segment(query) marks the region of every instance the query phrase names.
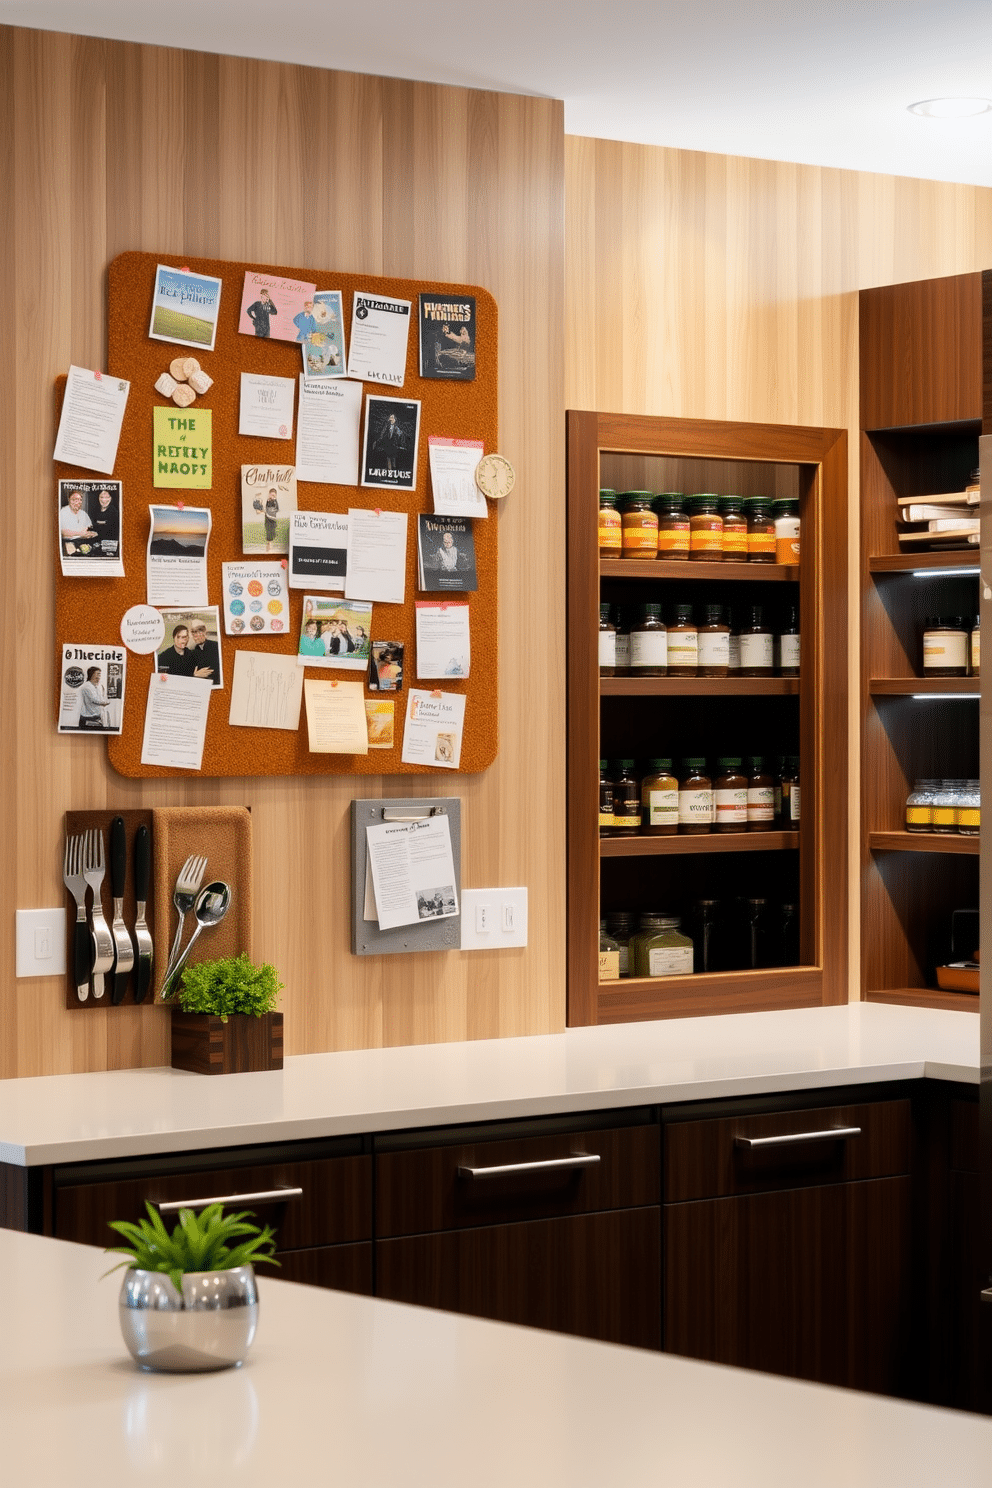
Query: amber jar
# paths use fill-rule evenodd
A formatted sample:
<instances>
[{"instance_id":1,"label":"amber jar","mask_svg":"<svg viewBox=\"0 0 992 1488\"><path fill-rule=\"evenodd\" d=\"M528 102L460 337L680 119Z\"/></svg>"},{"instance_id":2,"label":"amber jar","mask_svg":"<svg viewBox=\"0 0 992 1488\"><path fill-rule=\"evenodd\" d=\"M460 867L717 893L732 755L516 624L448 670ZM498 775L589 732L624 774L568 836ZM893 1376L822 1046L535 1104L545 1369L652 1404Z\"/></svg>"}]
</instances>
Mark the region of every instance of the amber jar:
<instances>
[{"instance_id":1,"label":"amber jar","mask_svg":"<svg viewBox=\"0 0 992 1488\"><path fill-rule=\"evenodd\" d=\"M719 508L723 523L723 534L722 541L724 561L747 561L747 523L744 513L744 505L743 498L733 495L720 497Z\"/></svg>"},{"instance_id":2,"label":"amber jar","mask_svg":"<svg viewBox=\"0 0 992 1488\"><path fill-rule=\"evenodd\" d=\"M630 675L634 677L664 677L667 673L667 629L661 618L661 604L648 603L640 606L637 619L630 630L630 658L629 663Z\"/></svg>"},{"instance_id":3,"label":"amber jar","mask_svg":"<svg viewBox=\"0 0 992 1488\"><path fill-rule=\"evenodd\" d=\"M690 532L690 560L712 562L723 561L723 521L719 511L719 497L711 493L701 493L687 498L685 505L689 514Z\"/></svg>"},{"instance_id":4,"label":"amber jar","mask_svg":"<svg viewBox=\"0 0 992 1488\"><path fill-rule=\"evenodd\" d=\"M778 675L785 677L798 677L800 673L800 637L797 607L789 607L786 620L776 639L776 660Z\"/></svg>"},{"instance_id":5,"label":"amber jar","mask_svg":"<svg viewBox=\"0 0 992 1488\"><path fill-rule=\"evenodd\" d=\"M746 759L747 783L747 831L767 831L774 830L776 813L775 804L775 783L772 774L766 771L764 756L751 756Z\"/></svg>"},{"instance_id":6,"label":"amber jar","mask_svg":"<svg viewBox=\"0 0 992 1488\"><path fill-rule=\"evenodd\" d=\"M672 611L667 632L668 676L696 677L698 669L698 629L692 617L692 605L675 605Z\"/></svg>"},{"instance_id":7,"label":"amber jar","mask_svg":"<svg viewBox=\"0 0 992 1488\"><path fill-rule=\"evenodd\" d=\"M622 494L618 499L622 517L622 558L627 559L656 559L658 549L658 518L652 507L652 493L645 491L630 491Z\"/></svg>"},{"instance_id":8,"label":"amber jar","mask_svg":"<svg viewBox=\"0 0 992 1488\"><path fill-rule=\"evenodd\" d=\"M658 518L658 532L657 555L660 560L668 561L688 559L690 551L690 520L684 509L682 493L662 493L655 497L653 505Z\"/></svg>"},{"instance_id":9,"label":"amber jar","mask_svg":"<svg viewBox=\"0 0 992 1488\"><path fill-rule=\"evenodd\" d=\"M622 543L622 526L620 514L617 510L617 494L613 489L603 488L599 493L598 540L600 558L615 559L621 557Z\"/></svg>"},{"instance_id":10,"label":"amber jar","mask_svg":"<svg viewBox=\"0 0 992 1488\"><path fill-rule=\"evenodd\" d=\"M970 627L962 616L946 616L925 619L923 639L923 676L928 677L962 677L967 675L970 644Z\"/></svg>"},{"instance_id":11,"label":"amber jar","mask_svg":"<svg viewBox=\"0 0 992 1488\"><path fill-rule=\"evenodd\" d=\"M741 652L741 664L738 675L752 677L770 677L774 675L774 647L773 636L765 620L763 606L754 605L747 608L745 621L740 630Z\"/></svg>"},{"instance_id":12,"label":"amber jar","mask_svg":"<svg viewBox=\"0 0 992 1488\"><path fill-rule=\"evenodd\" d=\"M613 801L614 823L613 836L629 837L639 834L641 821L640 790L639 783L634 773L634 759L621 759L614 762L613 775Z\"/></svg>"},{"instance_id":13,"label":"amber jar","mask_svg":"<svg viewBox=\"0 0 992 1488\"><path fill-rule=\"evenodd\" d=\"M701 757L687 757L682 762L682 773L679 785L679 834L689 835L710 833L713 819L713 796L712 781L706 773L706 760Z\"/></svg>"},{"instance_id":14,"label":"amber jar","mask_svg":"<svg viewBox=\"0 0 992 1488\"><path fill-rule=\"evenodd\" d=\"M600 603L598 648L599 672L601 677L613 677L616 672L616 629L610 617L610 603Z\"/></svg>"},{"instance_id":15,"label":"amber jar","mask_svg":"<svg viewBox=\"0 0 992 1488\"><path fill-rule=\"evenodd\" d=\"M599 762L599 832L601 836L614 836L614 796L613 783L608 770L608 761L602 758Z\"/></svg>"},{"instance_id":16,"label":"amber jar","mask_svg":"<svg viewBox=\"0 0 992 1488\"><path fill-rule=\"evenodd\" d=\"M799 756L784 756L782 774L782 799L781 806L783 827L791 831L800 825L800 801Z\"/></svg>"},{"instance_id":17,"label":"amber jar","mask_svg":"<svg viewBox=\"0 0 992 1488\"><path fill-rule=\"evenodd\" d=\"M767 498L755 497L746 499L748 561L774 564L776 560L776 546L775 525L772 514L772 504Z\"/></svg>"},{"instance_id":18,"label":"amber jar","mask_svg":"<svg viewBox=\"0 0 992 1488\"><path fill-rule=\"evenodd\" d=\"M679 821L679 783L673 772L673 762L670 757L651 758L647 762L648 771L641 780L642 834L650 836L659 835L673 835L677 833Z\"/></svg>"},{"instance_id":19,"label":"amber jar","mask_svg":"<svg viewBox=\"0 0 992 1488\"><path fill-rule=\"evenodd\" d=\"M716 832L742 832L747 830L748 776L742 772L742 759L738 757L722 757L717 760L717 774L713 782L715 827Z\"/></svg>"},{"instance_id":20,"label":"amber jar","mask_svg":"<svg viewBox=\"0 0 992 1488\"><path fill-rule=\"evenodd\" d=\"M697 676L726 677L729 669L729 627L723 607L718 605L705 605L702 611L702 619L698 626L698 665Z\"/></svg>"},{"instance_id":21,"label":"amber jar","mask_svg":"<svg viewBox=\"0 0 992 1488\"><path fill-rule=\"evenodd\" d=\"M971 676L980 677L980 615L974 615L969 640L969 668Z\"/></svg>"}]
</instances>

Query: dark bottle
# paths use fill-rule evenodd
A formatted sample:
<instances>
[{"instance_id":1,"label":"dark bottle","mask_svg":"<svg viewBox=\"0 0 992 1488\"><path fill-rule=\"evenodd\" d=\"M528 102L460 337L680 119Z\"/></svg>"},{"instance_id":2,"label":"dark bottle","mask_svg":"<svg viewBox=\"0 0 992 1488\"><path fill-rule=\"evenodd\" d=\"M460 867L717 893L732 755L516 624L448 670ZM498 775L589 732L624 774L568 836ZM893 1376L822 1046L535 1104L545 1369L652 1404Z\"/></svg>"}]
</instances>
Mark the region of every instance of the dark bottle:
<instances>
[{"instance_id":1,"label":"dark bottle","mask_svg":"<svg viewBox=\"0 0 992 1488\"><path fill-rule=\"evenodd\" d=\"M613 771L614 813L614 828L613 835L626 837L638 835L640 830L641 816L640 790L639 783L633 772L635 763L633 759L620 759L615 762Z\"/></svg>"},{"instance_id":2,"label":"dark bottle","mask_svg":"<svg viewBox=\"0 0 992 1488\"><path fill-rule=\"evenodd\" d=\"M667 629L661 618L661 604L648 603L640 606L637 619L630 632L630 674L634 677L664 677L667 673L668 666L667 643Z\"/></svg>"},{"instance_id":3,"label":"dark bottle","mask_svg":"<svg viewBox=\"0 0 992 1488\"><path fill-rule=\"evenodd\" d=\"M740 632L740 652L741 662L739 675L743 677L770 677L774 675L774 654L773 635L765 620L764 607L760 605L751 605L746 611L746 618Z\"/></svg>"},{"instance_id":4,"label":"dark bottle","mask_svg":"<svg viewBox=\"0 0 992 1488\"><path fill-rule=\"evenodd\" d=\"M719 605L704 605L697 632L698 642L698 676L727 677L729 666L729 627L723 607Z\"/></svg>"},{"instance_id":5,"label":"dark bottle","mask_svg":"<svg viewBox=\"0 0 992 1488\"><path fill-rule=\"evenodd\" d=\"M600 603L598 648L599 672L601 677L613 677L616 672L616 629L610 617L610 603Z\"/></svg>"},{"instance_id":6,"label":"dark bottle","mask_svg":"<svg viewBox=\"0 0 992 1488\"><path fill-rule=\"evenodd\" d=\"M692 606L688 604L679 604L674 606L667 630L668 676L696 677L698 670L698 630L693 618Z\"/></svg>"},{"instance_id":7,"label":"dark bottle","mask_svg":"<svg viewBox=\"0 0 992 1488\"><path fill-rule=\"evenodd\" d=\"M785 966L794 966L800 964L800 935L798 906L794 904L781 904L778 931L779 948L781 958L778 964Z\"/></svg>"},{"instance_id":8,"label":"dark bottle","mask_svg":"<svg viewBox=\"0 0 992 1488\"><path fill-rule=\"evenodd\" d=\"M713 781L715 828L717 833L742 832L747 830L748 777L742 771L742 757L720 757L717 761L717 774Z\"/></svg>"},{"instance_id":9,"label":"dark bottle","mask_svg":"<svg viewBox=\"0 0 992 1488\"><path fill-rule=\"evenodd\" d=\"M613 611L613 617L616 629L616 662L615 675L620 676L629 675L630 668L631 634L631 627L629 610L619 605L615 605Z\"/></svg>"},{"instance_id":10,"label":"dark bottle","mask_svg":"<svg viewBox=\"0 0 992 1488\"><path fill-rule=\"evenodd\" d=\"M794 830L800 825L800 799L799 756L784 756L782 775L782 825L785 830Z\"/></svg>"},{"instance_id":11,"label":"dark bottle","mask_svg":"<svg viewBox=\"0 0 992 1488\"><path fill-rule=\"evenodd\" d=\"M601 836L614 836L614 792L613 783L608 771L608 763L605 759L599 761L599 831Z\"/></svg>"},{"instance_id":12,"label":"dark bottle","mask_svg":"<svg viewBox=\"0 0 992 1488\"><path fill-rule=\"evenodd\" d=\"M762 897L746 899L748 926L748 966L752 969L760 969L774 964L774 938L768 900Z\"/></svg>"},{"instance_id":13,"label":"dark bottle","mask_svg":"<svg viewBox=\"0 0 992 1488\"><path fill-rule=\"evenodd\" d=\"M704 757L687 757L682 762L682 774L679 784L679 833L685 835L697 835L711 832L714 809L712 783L706 772L706 762Z\"/></svg>"},{"instance_id":14,"label":"dark bottle","mask_svg":"<svg viewBox=\"0 0 992 1488\"><path fill-rule=\"evenodd\" d=\"M790 607L787 613L785 622L777 638L777 666L778 674L783 677L798 677L800 673L800 638L797 607Z\"/></svg>"},{"instance_id":15,"label":"dark bottle","mask_svg":"<svg viewBox=\"0 0 992 1488\"><path fill-rule=\"evenodd\" d=\"M772 775L766 771L764 758L760 756L751 756L746 759L746 767L748 776L747 795L747 831L769 831L774 829L776 819L774 779Z\"/></svg>"},{"instance_id":16,"label":"dark bottle","mask_svg":"<svg viewBox=\"0 0 992 1488\"><path fill-rule=\"evenodd\" d=\"M693 902L687 918L686 933L692 938L694 951L693 973L721 971L723 961L720 944L720 901L711 899L701 899Z\"/></svg>"},{"instance_id":17,"label":"dark bottle","mask_svg":"<svg viewBox=\"0 0 992 1488\"><path fill-rule=\"evenodd\" d=\"M745 500L748 528L747 544L748 548L748 561L774 564L776 560L776 536L771 501L765 498L756 497Z\"/></svg>"}]
</instances>

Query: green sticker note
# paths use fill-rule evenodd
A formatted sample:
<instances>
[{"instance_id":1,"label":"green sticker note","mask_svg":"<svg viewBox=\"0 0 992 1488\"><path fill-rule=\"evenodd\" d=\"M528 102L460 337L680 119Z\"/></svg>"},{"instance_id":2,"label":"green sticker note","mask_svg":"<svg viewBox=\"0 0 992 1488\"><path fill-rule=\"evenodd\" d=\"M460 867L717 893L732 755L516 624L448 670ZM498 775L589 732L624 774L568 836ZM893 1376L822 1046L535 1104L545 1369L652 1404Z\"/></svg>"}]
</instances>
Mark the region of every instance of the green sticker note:
<instances>
[{"instance_id":1,"label":"green sticker note","mask_svg":"<svg viewBox=\"0 0 992 1488\"><path fill-rule=\"evenodd\" d=\"M208 409L194 411L156 406L154 411L153 454L153 483L155 487L211 489L212 485L212 412Z\"/></svg>"}]
</instances>

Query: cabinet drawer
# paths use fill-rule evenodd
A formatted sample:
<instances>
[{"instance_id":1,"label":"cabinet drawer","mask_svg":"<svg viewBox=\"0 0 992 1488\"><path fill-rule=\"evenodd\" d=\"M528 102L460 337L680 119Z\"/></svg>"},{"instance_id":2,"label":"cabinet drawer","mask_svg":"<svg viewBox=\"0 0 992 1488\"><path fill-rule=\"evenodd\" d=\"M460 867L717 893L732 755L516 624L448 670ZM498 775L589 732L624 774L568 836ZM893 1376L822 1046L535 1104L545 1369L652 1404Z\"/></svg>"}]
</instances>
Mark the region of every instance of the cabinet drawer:
<instances>
[{"instance_id":1,"label":"cabinet drawer","mask_svg":"<svg viewBox=\"0 0 992 1488\"><path fill-rule=\"evenodd\" d=\"M660 1203L660 1134L654 1125L566 1133L381 1152L376 1155L377 1236L423 1233ZM577 1158L597 1159L587 1164L578 1163ZM527 1164L555 1164L532 1168Z\"/></svg>"},{"instance_id":2,"label":"cabinet drawer","mask_svg":"<svg viewBox=\"0 0 992 1488\"><path fill-rule=\"evenodd\" d=\"M104 1246L117 1241L107 1222L117 1219L135 1220L146 1217L145 1200L155 1203L244 1195L289 1188L302 1188L300 1198L262 1202L235 1201L233 1208L252 1210L259 1224L270 1224L276 1231L280 1251L371 1238L371 1159L369 1155L297 1161L288 1161L187 1172L160 1173L112 1180L57 1185L54 1194L54 1232L57 1238ZM175 1219L166 1213L165 1220L170 1230Z\"/></svg>"},{"instance_id":3,"label":"cabinet drawer","mask_svg":"<svg viewBox=\"0 0 992 1488\"><path fill-rule=\"evenodd\" d=\"M910 1103L906 1099L675 1122L664 1127L664 1202L668 1203L792 1187L892 1176L909 1172L911 1129ZM859 1135L828 1137L818 1135L840 1128L859 1128ZM748 1147L744 1143L765 1138L776 1139L767 1145Z\"/></svg>"},{"instance_id":4,"label":"cabinet drawer","mask_svg":"<svg viewBox=\"0 0 992 1488\"><path fill-rule=\"evenodd\" d=\"M280 1264L279 1268L264 1266L258 1268L260 1274L291 1282L372 1296L372 1242L367 1241L353 1244L314 1247L295 1251L278 1251L276 1257Z\"/></svg>"}]
</instances>

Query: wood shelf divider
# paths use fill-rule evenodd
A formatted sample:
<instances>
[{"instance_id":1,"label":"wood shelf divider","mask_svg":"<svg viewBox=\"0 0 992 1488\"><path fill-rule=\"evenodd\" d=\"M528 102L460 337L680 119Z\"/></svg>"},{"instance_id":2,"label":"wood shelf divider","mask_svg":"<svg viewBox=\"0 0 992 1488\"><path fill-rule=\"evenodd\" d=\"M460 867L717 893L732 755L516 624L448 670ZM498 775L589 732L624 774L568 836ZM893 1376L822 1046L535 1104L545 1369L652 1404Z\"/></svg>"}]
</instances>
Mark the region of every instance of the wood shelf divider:
<instances>
[{"instance_id":1,"label":"wood shelf divider","mask_svg":"<svg viewBox=\"0 0 992 1488\"><path fill-rule=\"evenodd\" d=\"M718 579L736 582L799 582L801 565L770 564L739 562L711 562L684 560L670 560L600 559L600 577L644 580L661 579Z\"/></svg>"},{"instance_id":2,"label":"wood shelf divider","mask_svg":"<svg viewBox=\"0 0 992 1488\"><path fill-rule=\"evenodd\" d=\"M976 546L965 549L932 551L915 554L903 553L871 556L867 561L868 572L872 574L909 573L916 571L931 570L938 574L943 569L968 569L978 573L979 565L979 550ZM894 503L892 517L894 523Z\"/></svg>"},{"instance_id":3,"label":"wood shelf divider","mask_svg":"<svg viewBox=\"0 0 992 1488\"><path fill-rule=\"evenodd\" d=\"M794 696L800 694L799 679L774 677L764 678L729 676L725 678L707 677L605 677L600 679L600 696L606 696Z\"/></svg>"},{"instance_id":4,"label":"wood shelf divider","mask_svg":"<svg viewBox=\"0 0 992 1488\"><path fill-rule=\"evenodd\" d=\"M979 1013L979 998L977 994L948 991L937 988L906 987L902 988L866 991L863 1000L869 1002L926 1007L974 1013Z\"/></svg>"},{"instance_id":5,"label":"wood shelf divider","mask_svg":"<svg viewBox=\"0 0 992 1488\"><path fill-rule=\"evenodd\" d=\"M937 697L943 694L965 694L979 698L981 691L981 681L979 677L944 677L930 678L912 677L908 678L871 678L867 686L871 696L911 696L919 694L929 694Z\"/></svg>"},{"instance_id":6,"label":"wood shelf divider","mask_svg":"<svg viewBox=\"0 0 992 1488\"><path fill-rule=\"evenodd\" d=\"M872 852L941 853L945 854L979 856L980 852L980 838L976 836L936 833L913 833L905 831L872 831L869 835L869 845Z\"/></svg>"},{"instance_id":7,"label":"wood shelf divider","mask_svg":"<svg viewBox=\"0 0 992 1488\"><path fill-rule=\"evenodd\" d=\"M697 854L716 852L771 851L800 848L800 835L799 831L770 831L768 832L712 833L696 835L648 836L600 838L599 849L601 858L645 857L649 856Z\"/></svg>"}]
</instances>

